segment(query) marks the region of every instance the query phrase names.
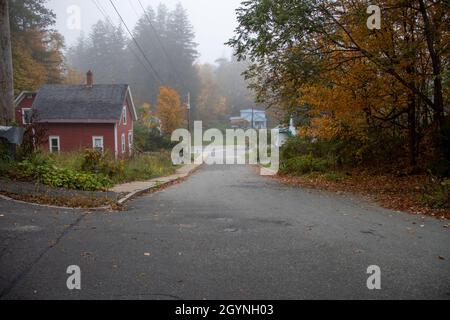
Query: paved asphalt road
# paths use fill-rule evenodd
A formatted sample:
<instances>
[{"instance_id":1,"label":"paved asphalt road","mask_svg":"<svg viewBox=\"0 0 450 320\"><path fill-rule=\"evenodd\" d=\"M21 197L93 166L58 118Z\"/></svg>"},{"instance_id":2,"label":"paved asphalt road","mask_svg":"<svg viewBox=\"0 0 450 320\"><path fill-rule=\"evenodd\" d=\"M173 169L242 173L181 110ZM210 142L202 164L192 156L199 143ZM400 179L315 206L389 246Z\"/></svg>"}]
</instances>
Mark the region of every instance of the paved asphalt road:
<instances>
[{"instance_id":1,"label":"paved asphalt road","mask_svg":"<svg viewBox=\"0 0 450 320\"><path fill-rule=\"evenodd\" d=\"M75 211L50 209L0 200L0 299L331 299L403 299L407 298L450 299L450 231L443 227L447 222L390 211L357 199L328 193L284 186L270 179L258 176L254 168L245 166L205 166L185 182L155 194L141 197L129 203L126 211L116 213ZM66 286L68 265L79 265L82 272L82 291L69 291ZM368 265L379 265L382 273L382 290L370 291L366 286Z\"/></svg>"}]
</instances>

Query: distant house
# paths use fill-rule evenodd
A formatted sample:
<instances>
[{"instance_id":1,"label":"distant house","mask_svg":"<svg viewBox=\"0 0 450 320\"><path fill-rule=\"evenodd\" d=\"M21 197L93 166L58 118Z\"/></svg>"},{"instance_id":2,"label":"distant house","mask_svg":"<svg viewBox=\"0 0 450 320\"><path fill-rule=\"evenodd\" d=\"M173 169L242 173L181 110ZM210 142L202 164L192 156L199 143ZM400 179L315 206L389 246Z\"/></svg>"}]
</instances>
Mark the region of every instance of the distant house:
<instances>
[{"instance_id":1,"label":"distant house","mask_svg":"<svg viewBox=\"0 0 450 320\"><path fill-rule=\"evenodd\" d=\"M250 122L240 117L231 117L230 119L231 127L235 129L242 128L247 128L251 127Z\"/></svg>"},{"instance_id":2,"label":"distant house","mask_svg":"<svg viewBox=\"0 0 450 320\"><path fill-rule=\"evenodd\" d=\"M117 157L126 157L132 154L133 146L133 121L138 120L129 85L123 84L93 84L93 74L88 72L86 85L45 85L36 93L30 92L21 94L16 100L16 121L23 125L29 124L31 114L37 118L32 120L39 123L45 123L48 130L48 139L43 147L50 152L66 152L77 151L90 148L109 152Z\"/></svg>"},{"instance_id":3,"label":"distant house","mask_svg":"<svg viewBox=\"0 0 450 320\"><path fill-rule=\"evenodd\" d=\"M267 129L267 119L266 112L262 110L252 109L246 109L240 111L240 117L230 117L231 126L234 128L241 128L246 129L250 128L259 129ZM253 126L252 124L253 121Z\"/></svg>"}]
</instances>

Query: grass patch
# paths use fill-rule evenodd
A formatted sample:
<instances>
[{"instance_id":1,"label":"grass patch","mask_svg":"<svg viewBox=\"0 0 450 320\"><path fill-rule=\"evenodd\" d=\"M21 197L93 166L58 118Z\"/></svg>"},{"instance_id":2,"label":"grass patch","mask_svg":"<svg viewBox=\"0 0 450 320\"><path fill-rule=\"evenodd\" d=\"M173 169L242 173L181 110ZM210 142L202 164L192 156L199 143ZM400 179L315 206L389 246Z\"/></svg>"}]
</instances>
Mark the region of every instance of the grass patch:
<instances>
[{"instance_id":1,"label":"grass patch","mask_svg":"<svg viewBox=\"0 0 450 320\"><path fill-rule=\"evenodd\" d=\"M326 181L333 182L341 182L345 180L347 178L345 174L338 172L330 172L323 175L323 176Z\"/></svg>"},{"instance_id":2,"label":"grass patch","mask_svg":"<svg viewBox=\"0 0 450 320\"><path fill-rule=\"evenodd\" d=\"M132 158L120 160L116 159L107 153L102 153L91 150L85 150L84 152L72 153L51 154L45 153L36 153L29 157L19 162L14 163L7 159L0 161L0 170L7 176L13 179L28 181L33 181L54 187L60 187L70 189L88 191L106 190L116 184L137 181L143 181L168 175L173 174L178 167L173 165L169 151L156 152L136 155Z\"/></svg>"},{"instance_id":3,"label":"grass patch","mask_svg":"<svg viewBox=\"0 0 450 320\"><path fill-rule=\"evenodd\" d=\"M121 183L135 181L143 181L173 174L179 166L173 165L169 152L163 151L165 152L157 152L140 155L128 160L124 162L123 173L113 178L114 183Z\"/></svg>"},{"instance_id":4,"label":"grass patch","mask_svg":"<svg viewBox=\"0 0 450 320\"><path fill-rule=\"evenodd\" d=\"M304 155L298 156L282 161L280 171L281 174L288 174L296 176L300 176L311 173L316 172L326 172L330 169L331 165L326 159L317 158L310 154L308 155Z\"/></svg>"},{"instance_id":5,"label":"grass patch","mask_svg":"<svg viewBox=\"0 0 450 320\"><path fill-rule=\"evenodd\" d=\"M70 168L74 170L99 174L103 174L109 177L114 184L118 184L135 181L143 181L168 175L173 174L178 167L172 164L170 152L166 151L154 152L136 155L129 159L119 160L115 159L107 153L103 154L91 150L87 150L83 153L73 153L56 155L52 155L58 165L62 167Z\"/></svg>"},{"instance_id":6,"label":"grass patch","mask_svg":"<svg viewBox=\"0 0 450 320\"><path fill-rule=\"evenodd\" d=\"M171 155L169 151L151 152L143 154L139 154L127 159L120 160L116 159L107 153L102 154L91 150L87 150L83 153L62 154L53 156L58 165L76 170L98 174L103 174L109 177L114 184L125 183L135 181L143 181L168 175L173 174L178 167L172 164Z\"/></svg>"},{"instance_id":7,"label":"grass patch","mask_svg":"<svg viewBox=\"0 0 450 320\"><path fill-rule=\"evenodd\" d=\"M450 209L450 179L446 179L440 180L435 181L427 186L426 186L424 194L420 196L419 200L426 205L435 209Z\"/></svg>"}]
</instances>

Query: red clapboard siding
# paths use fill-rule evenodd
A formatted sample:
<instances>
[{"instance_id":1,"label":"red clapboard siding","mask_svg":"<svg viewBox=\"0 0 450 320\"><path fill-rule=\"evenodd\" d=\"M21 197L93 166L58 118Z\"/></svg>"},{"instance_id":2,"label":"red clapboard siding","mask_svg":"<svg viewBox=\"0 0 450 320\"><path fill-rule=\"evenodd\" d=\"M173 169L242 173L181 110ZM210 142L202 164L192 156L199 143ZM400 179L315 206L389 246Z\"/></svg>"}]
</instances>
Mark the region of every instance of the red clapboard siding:
<instances>
[{"instance_id":1,"label":"red clapboard siding","mask_svg":"<svg viewBox=\"0 0 450 320\"><path fill-rule=\"evenodd\" d=\"M60 152L67 152L78 151L86 149L92 149L93 145L93 136L102 136L104 140L104 145L105 151L108 150L113 156L115 153L114 124L88 124L82 123L78 124L72 123L65 124L59 123L48 123L46 126L48 130L47 132L48 136L60 136ZM49 141L47 140L43 145L44 150L49 150Z\"/></svg>"},{"instance_id":2,"label":"red clapboard siding","mask_svg":"<svg viewBox=\"0 0 450 320\"><path fill-rule=\"evenodd\" d=\"M127 113L127 123L125 126L123 123L123 114L120 120L120 123L118 127L118 156L121 157L125 157L129 155L130 153L129 146L128 133L133 131L133 118L132 114L131 109L128 104L128 102L125 102ZM122 153L121 138L123 133L125 135L125 139L126 149L124 154Z\"/></svg>"}]
</instances>

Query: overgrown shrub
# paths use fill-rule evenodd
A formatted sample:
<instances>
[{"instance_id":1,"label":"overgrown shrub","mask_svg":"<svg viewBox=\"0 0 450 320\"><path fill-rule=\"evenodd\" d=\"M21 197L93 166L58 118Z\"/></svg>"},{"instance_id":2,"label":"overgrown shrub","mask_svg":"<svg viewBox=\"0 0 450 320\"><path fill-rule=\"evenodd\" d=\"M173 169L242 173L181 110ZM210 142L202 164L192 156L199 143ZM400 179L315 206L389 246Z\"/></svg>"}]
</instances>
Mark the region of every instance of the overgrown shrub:
<instances>
[{"instance_id":1,"label":"overgrown shrub","mask_svg":"<svg viewBox=\"0 0 450 320\"><path fill-rule=\"evenodd\" d=\"M54 161L50 156L38 153L32 156L31 158L24 160L16 165L15 174L18 178L29 179L54 187L57 187L87 191L104 190L112 186L112 181L106 176L102 174L95 174L79 172L71 169L57 167Z\"/></svg>"},{"instance_id":2,"label":"overgrown shrub","mask_svg":"<svg viewBox=\"0 0 450 320\"><path fill-rule=\"evenodd\" d=\"M435 183L430 187L428 189L422 197L422 202L427 205L434 208L441 209L450 209L450 179L444 179L443 181L439 181Z\"/></svg>"},{"instance_id":3,"label":"overgrown shrub","mask_svg":"<svg viewBox=\"0 0 450 320\"><path fill-rule=\"evenodd\" d=\"M316 158L311 154L307 155L304 155L291 158L282 162L281 165L280 171L282 174L301 175L314 172L324 172L328 171L331 166L329 162L324 159Z\"/></svg>"},{"instance_id":4,"label":"overgrown shrub","mask_svg":"<svg viewBox=\"0 0 450 320\"><path fill-rule=\"evenodd\" d=\"M124 171L124 161L119 161L110 156L108 152L101 153L100 151L88 149L84 151L82 156L83 160L81 166L81 170L85 172L98 174L99 173L107 176L111 178L117 176L123 175Z\"/></svg>"},{"instance_id":5,"label":"overgrown shrub","mask_svg":"<svg viewBox=\"0 0 450 320\"><path fill-rule=\"evenodd\" d=\"M148 128L144 126L137 124L134 128L134 135L135 147L139 150L145 152L151 152L158 151L162 149L166 149L166 150L174 148L175 143L171 142L170 137L162 135L160 131L156 128Z\"/></svg>"},{"instance_id":6,"label":"overgrown shrub","mask_svg":"<svg viewBox=\"0 0 450 320\"><path fill-rule=\"evenodd\" d=\"M280 152L280 158L282 162L297 157L311 154L313 157L325 160L333 167L353 166L363 164L370 164L374 166L390 161L392 166L392 159L399 159L398 155L405 146L401 139L388 138L388 137L373 139L369 137L363 141L356 138L315 139L308 138L297 136L288 140L282 148Z\"/></svg>"},{"instance_id":7,"label":"overgrown shrub","mask_svg":"<svg viewBox=\"0 0 450 320\"><path fill-rule=\"evenodd\" d=\"M0 138L0 177L7 175L13 164L13 158L8 149L8 144L7 146L6 140Z\"/></svg>"},{"instance_id":8,"label":"overgrown shrub","mask_svg":"<svg viewBox=\"0 0 450 320\"><path fill-rule=\"evenodd\" d=\"M176 167L172 163L170 153L166 151L167 152L156 152L152 153L142 154L126 161L123 174L115 177L113 181L118 182L142 181L151 179L162 176L168 175L174 173Z\"/></svg>"},{"instance_id":9,"label":"overgrown shrub","mask_svg":"<svg viewBox=\"0 0 450 320\"><path fill-rule=\"evenodd\" d=\"M340 141L324 140L314 140L297 136L289 139L282 148L280 155L282 160L286 160L306 155L311 155L316 158L321 158L326 160L331 163L336 163L340 162L338 158L340 153L339 150L342 149Z\"/></svg>"},{"instance_id":10,"label":"overgrown shrub","mask_svg":"<svg viewBox=\"0 0 450 320\"><path fill-rule=\"evenodd\" d=\"M33 156L34 153L38 152L38 150L48 139L48 124L42 123L39 122L39 118L37 112L33 111L31 117L30 121L31 123L25 126L22 144L18 147L17 152L17 159L25 159Z\"/></svg>"},{"instance_id":11,"label":"overgrown shrub","mask_svg":"<svg viewBox=\"0 0 450 320\"><path fill-rule=\"evenodd\" d=\"M4 169L5 175L15 179L39 182L50 186L89 191L106 189L110 187L114 184L135 181L143 181L174 173L176 168L172 163L171 159L170 152L164 151L137 155L131 158L123 160L118 160L108 154L92 150L85 150L84 152L70 153L52 154L41 152L36 152L25 159L17 163L12 163ZM2 170L2 163L0 160L0 170Z\"/></svg>"}]
</instances>

